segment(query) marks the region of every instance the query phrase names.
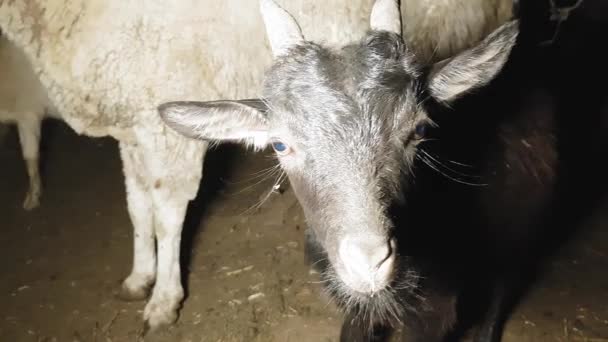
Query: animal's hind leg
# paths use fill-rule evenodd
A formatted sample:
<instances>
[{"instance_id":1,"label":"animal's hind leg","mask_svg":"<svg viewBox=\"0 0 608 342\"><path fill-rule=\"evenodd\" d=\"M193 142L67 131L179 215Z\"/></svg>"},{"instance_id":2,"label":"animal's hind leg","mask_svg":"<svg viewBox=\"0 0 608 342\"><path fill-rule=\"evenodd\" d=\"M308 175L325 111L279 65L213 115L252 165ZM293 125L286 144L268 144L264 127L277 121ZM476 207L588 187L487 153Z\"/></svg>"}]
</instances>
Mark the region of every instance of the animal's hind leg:
<instances>
[{"instance_id":1,"label":"animal's hind leg","mask_svg":"<svg viewBox=\"0 0 608 342\"><path fill-rule=\"evenodd\" d=\"M457 320L456 307L456 295L444 294L430 294L425 296L425 300L416 313L412 314L404 320L405 326L402 332L401 341L406 342L440 342L445 341L447 336L452 330Z\"/></svg>"},{"instance_id":2,"label":"animal's hind leg","mask_svg":"<svg viewBox=\"0 0 608 342\"><path fill-rule=\"evenodd\" d=\"M474 339L475 342L500 342L502 337L503 329L505 318L505 314L506 287L504 283L500 282L494 286L493 294L490 303L490 305L482 323Z\"/></svg>"},{"instance_id":3,"label":"animal's hind leg","mask_svg":"<svg viewBox=\"0 0 608 342\"><path fill-rule=\"evenodd\" d=\"M340 342L380 342L387 341L392 332L391 328L377 324L371 328L356 318L355 318L353 314L349 314L345 317L340 334Z\"/></svg>"},{"instance_id":4,"label":"animal's hind leg","mask_svg":"<svg viewBox=\"0 0 608 342\"><path fill-rule=\"evenodd\" d=\"M190 199L173 195L167 185L162 185L162 180L158 180L160 188L153 190L152 196L155 207L155 234L157 241L158 260L157 269L157 281L149 301L144 311L144 318L151 329L155 329L160 326L174 323L177 319L178 311L184 296L184 291L181 283L180 250L182 226Z\"/></svg>"},{"instance_id":5,"label":"animal's hind leg","mask_svg":"<svg viewBox=\"0 0 608 342\"><path fill-rule=\"evenodd\" d=\"M516 278L503 277L497 280L492 290L492 296L490 300L490 304L485 316L474 339L475 342L500 342L503 334L504 325L509 314L515 303L518 296L523 289L524 284L517 281L509 281Z\"/></svg>"},{"instance_id":6,"label":"animal's hind leg","mask_svg":"<svg viewBox=\"0 0 608 342\"><path fill-rule=\"evenodd\" d=\"M32 116L32 118L28 120L18 122L18 132L22 150L23 157L26 164L27 171L29 178L29 188L22 207L27 210L31 210L39 206L42 189L39 168L39 149L41 125L41 121L37 116Z\"/></svg>"},{"instance_id":7,"label":"animal's hind leg","mask_svg":"<svg viewBox=\"0 0 608 342\"><path fill-rule=\"evenodd\" d=\"M133 237L134 243L132 272L123 282L118 297L124 300L143 300L148 296L149 290L155 280L156 272L156 258L154 230L154 215L151 194L148 188L145 163L141 154L135 146L120 143L120 153L123 165L127 198L127 205L133 227Z\"/></svg>"},{"instance_id":8,"label":"animal's hind leg","mask_svg":"<svg viewBox=\"0 0 608 342\"><path fill-rule=\"evenodd\" d=\"M177 319L180 306L184 296L184 290L181 281L180 253L182 229L189 201L195 197L201 180L203 157L206 150L206 144L169 133L165 135L155 135L146 130L140 130L137 137L139 152L143 154L147 172L146 177L153 208L154 231L157 247L157 255L156 282L149 300L144 310L144 319L148 328L154 330L160 327L174 323Z\"/></svg>"}]
</instances>

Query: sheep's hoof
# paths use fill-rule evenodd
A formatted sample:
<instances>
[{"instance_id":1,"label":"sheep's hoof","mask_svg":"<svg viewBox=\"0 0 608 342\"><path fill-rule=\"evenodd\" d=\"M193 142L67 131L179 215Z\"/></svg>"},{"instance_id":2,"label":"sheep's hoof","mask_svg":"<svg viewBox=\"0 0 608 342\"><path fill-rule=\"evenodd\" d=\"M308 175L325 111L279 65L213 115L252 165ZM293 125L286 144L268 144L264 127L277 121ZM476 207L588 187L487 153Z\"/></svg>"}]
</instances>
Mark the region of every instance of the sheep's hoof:
<instances>
[{"instance_id":1,"label":"sheep's hoof","mask_svg":"<svg viewBox=\"0 0 608 342\"><path fill-rule=\"evenodd\" d=\"M35 209L35 208L39 207L40 203L40 196L41 195L30 192L28 192L25 199L23 204L23 208L28 211Z\"/></svg>"},{"instance_id":2,"label":"sheep's hoof","mask_svg":"<svg viewBox=\"0 0 608 342\"><path fill-rule=\"evenodd\" d=\"M120 287L120 289L115 293L115 297L123 301L131 302L134 301L142 301L148 299L150 292L152 286L150 285L139 286L135 287L131 287L127 285L127 281L125 280Z\"/></svg>"},{"instance_id":3,"label":"sheep's hoof","mask_svg":"<svg viewBox=\"0 0 608 342\"><path fill-rule=\"evenodd\" d=\"M146 332L154 332L160 329L161 330L166 327L173 325L178 320L178 312L180 308L183 297L183 292L179 292L171 295L167 293L163 295L154 294L145 307L143 317L147 327Z\"/></svg>"},{"instance_id":4,"label":"sheep's hoof","mask_svg":"<svg viewBox=\"0 0 608 342\"><path fill-rule=\"evenodd\" d=\"M171 340L168 335L171 335L166 330L160 329L156 330L151 328L147 322L144 322L142 330L140 329L137 337L136 342L163 342Z\"/></svg>"},{"instance_id":5,"label":"sheep's hoof","mask_svg":"<svg viewBox=\"0 0 608 342\"><path fill-rule=\"evenodd\" d=\"M116 298L123 301L129 302L146 300L149 296L150 291L147 289L139 289L135 291L130 290L124 287L121 287L119 291L115 294Z\"/></svg>"},{"instance_id":6,"label":"sheep's hoof","mask_svg":"<svg viewBox=\"0 0 608 342\"><path fill-rule=\"evenodd\" d=\"M144 342L165 342L171 339L167 336L171 334L166 330L170 329L152 328L148 322L146 321L143 326L143 330L141 330L141 334L139 336L139 340L137 341Z\"/></svg>"},{"instance_id":7,"label":"sheep's hoof","mask_svg":"<svg viewBox=\"0 0 608 342\"><path fill-rule=\"evenodd\" d=\"M172 325L176 322L178 317L177 308L167 307L162 307L158 305L149 302L144 311L144 331L145 335L149 335L150 333L155 334L160 330L161 330Z\"/></svg>"}]
</instances>

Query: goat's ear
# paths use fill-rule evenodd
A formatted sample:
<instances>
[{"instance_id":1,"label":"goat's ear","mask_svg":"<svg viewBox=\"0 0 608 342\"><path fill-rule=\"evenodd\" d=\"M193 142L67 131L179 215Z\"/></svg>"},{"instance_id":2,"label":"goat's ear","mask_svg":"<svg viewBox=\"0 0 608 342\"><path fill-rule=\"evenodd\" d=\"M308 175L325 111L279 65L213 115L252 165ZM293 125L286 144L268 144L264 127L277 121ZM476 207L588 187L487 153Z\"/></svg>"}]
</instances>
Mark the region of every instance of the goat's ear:
<instances>
[{"instance_id":1,"label":"goat's ear","mask_svg":"<svg viewBox=\"0 0 608 342\"><path fill-rule=\"evenodd\" d=\"M400 9L400 4L398 0L376 0L371 11L370 24L371 29L376 30L383 30L395 33L401 36L402 32L401 16Z\"/></svg>"},{"instance_id":2,"label":"goat's ear","mask_svg":"<svg viewBox=\"0 0 608 342\"><path fill-rule=\"evenodd\" d=\"M260 0L260 9L265 26L267 34L274 57L278 57L286 54L290 48L303 42L304 40L301 30L296 20L285 10L281 7L273 0Z\"/></svg>"},{"instance_id":3,"label":"goat's ear","mask_svg":"<svg viewBox=\"0 0 608 342\"><path fill-rule=\"evenodd\" d=\"M163 103L158 107L158 111L163 121L174 130L185 136L202 140L217 141L239 141L252 144L257 148L263 148L268 142L268 126L266 117L267 107L263 101L258 99L248 99L236 101L212 101L208 102L182 101Z\"/></svg>"},{"instance_id":4,"label":"goat's ear","mask_svg":"<svg viewBox=\"0 0 608 342\"><path fill-rule=\"evenodd\" d=\"M439 101L445 103L450 103L467 93L483 86L490 82L502 69L505 64L516 41L519 31L519 23L517 19L504 24L489 35L476 46L461 53L450 59L439 62L432 69L429 81L429 88L431 95Z\"/></svg>"}]
</instances>

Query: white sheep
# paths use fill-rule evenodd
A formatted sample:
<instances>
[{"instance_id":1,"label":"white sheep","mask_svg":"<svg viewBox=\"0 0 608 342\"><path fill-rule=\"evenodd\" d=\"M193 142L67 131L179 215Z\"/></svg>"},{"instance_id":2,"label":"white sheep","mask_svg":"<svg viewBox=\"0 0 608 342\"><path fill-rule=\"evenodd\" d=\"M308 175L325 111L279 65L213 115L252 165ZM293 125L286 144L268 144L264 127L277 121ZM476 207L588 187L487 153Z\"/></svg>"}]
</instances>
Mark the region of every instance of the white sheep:
<instances>
[{"instance_id":1,"label":"white sheep","mask_svg":"<svg viewBox=\"0 0 608 342\"><path fill-rule=\"evenodd\" d=\"M0 35L0 123L17 124L19 137L29 179L29 188L23 204L24 209L29 210L36 208L39 204L42 190L39 168L39 147L41 131L41 122L46 117L60 118L49 101L45 90L24 53L6 38Z\"/></svg>"},{"instance_id":2,"label":"white sheep","mask_svg":"<svg viewBox=\"0 0 608 342\"><path fill-rule=\"evenodd\" d=\"M402 0L401 5L403 20L403 38L413 49L420 60L426 62L435 62L450 57L463 50L473 46L491 32L513 17L513 0Z\"/></svg>"},{"instance_id":3,"label":"white sheep","mask_svg":"<svg viewBox=\"0 0 608 342\"><path fill-rule=\"evenodd\" d=\"M144 311L144 319L152 329L174 322L183 296L179 265L181 229L188 203L196 194L201 178L202 163L207 144L182 137L163 125L155 109L160 103L181 98L206 99L256 96L264 69L272 62L256 0L145 1L98 0L17 0L0 2L0 27L9 39L22 48L48 91L49 97L67 123L78 133L93 136L112 136L118 140L124 168L128 208L134 228L134 257L132 272L123 282L121 295L129 299L145 299L149 288L155 284ZM285 0L287 8L301 15L303 25L311 32L316 31L314 38L336 43L361 37L367 28L367 16L372 2L368 0L330 2L323 0Z\"/></svg>"},{"instance_id":4,"label":"white sheep","mask_svg":"<svg viewBox=\"0 0 608 342\"><path fill-rule=\"evenodd\" d=\"M181 230L188 202L197 194L207 143L184 138L162 125L155 106L167 101L192 98L197 100L253 97L257 95L264 71L271 59L257 0L228 0L172 1L158 0L134 1L112 0L14 0L0 2L0 26L9 38L23 49L39 74L52 102L60 111L64 120L77 132L92 136L112 136L118 140L124 168L128 208L134 227L134 252L133 269L122 285L122 296L131 299L145 299L150 285L154 287L144 311L144 319L153 329L177 319L178 308L183 297L179 263ZM330 44L344 43L361 37L369 27L368 20L373 0L281 0L280 4L292 13L296 14L309 39ZM406 31L429 24L423 21L433 13L446 13L459 17L453 10L470 9L462 4L470 2L476 6L484 0L444 0L445 6L457 6L443 11L427 10L408 15L408 8L417 8L418 0L405 0L403 6ZM441 51L447 46L452 50L468 44L443 44L444 39L438 39ZM468 26L482 26L480 33L488 30L485 21ZM438 34L446 34L446 42L454 38L440 29ZM483 35L457 35L467 39Z\"/></svg>"}]
</instances>

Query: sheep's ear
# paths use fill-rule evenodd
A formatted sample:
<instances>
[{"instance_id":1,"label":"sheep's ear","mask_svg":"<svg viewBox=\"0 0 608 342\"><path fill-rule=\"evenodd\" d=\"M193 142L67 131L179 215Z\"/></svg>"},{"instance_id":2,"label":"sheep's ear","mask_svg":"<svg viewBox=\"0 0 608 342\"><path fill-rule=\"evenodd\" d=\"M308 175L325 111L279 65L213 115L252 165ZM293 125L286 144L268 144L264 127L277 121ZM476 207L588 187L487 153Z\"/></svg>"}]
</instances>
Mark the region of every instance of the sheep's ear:
<instances>
[{"instance_id":1,"label":"sheep's ear","mask_svg":"<svg viewBox=\"0 0 608 342\"><path fill-rule=\"evenodd\" d=\"M260 0L260 9L270 44L274 57L283 56L292 47L304 41L304 39L299 26L295 19L285 10L272 0Z\"/></svg>"},{"instance_id":2,"label":"sheep's ear","mask_svg":"<svg viewBox=\"0 0 608 342\"><path fill-rule=\"evenodd\" d=\"M184 136L199 139L213 141L241 141L259 148L266 146L268 139L268 126L266 118L267 107L261 99L248 99L236 101L212 101L208 102L182 101L163 103L158 107L158 111L163 121L170 127Z\"/></svg>"},{"instance_id":3,"label":"sheep's ear","mask_svg":"<svg viewBox=\"0 0 608 342\"><path fill-rule=\"evenodd\" d=\"M432 69L429 81L429 89L432 96L441 102L450 103L467 93L483 86L490 82L502 69L505 64L516 41L519 30L519 20L514 20L501 26L489 35L475 47L465 51L450 59L439 62Z\"/></svg>"}]
</instances>

